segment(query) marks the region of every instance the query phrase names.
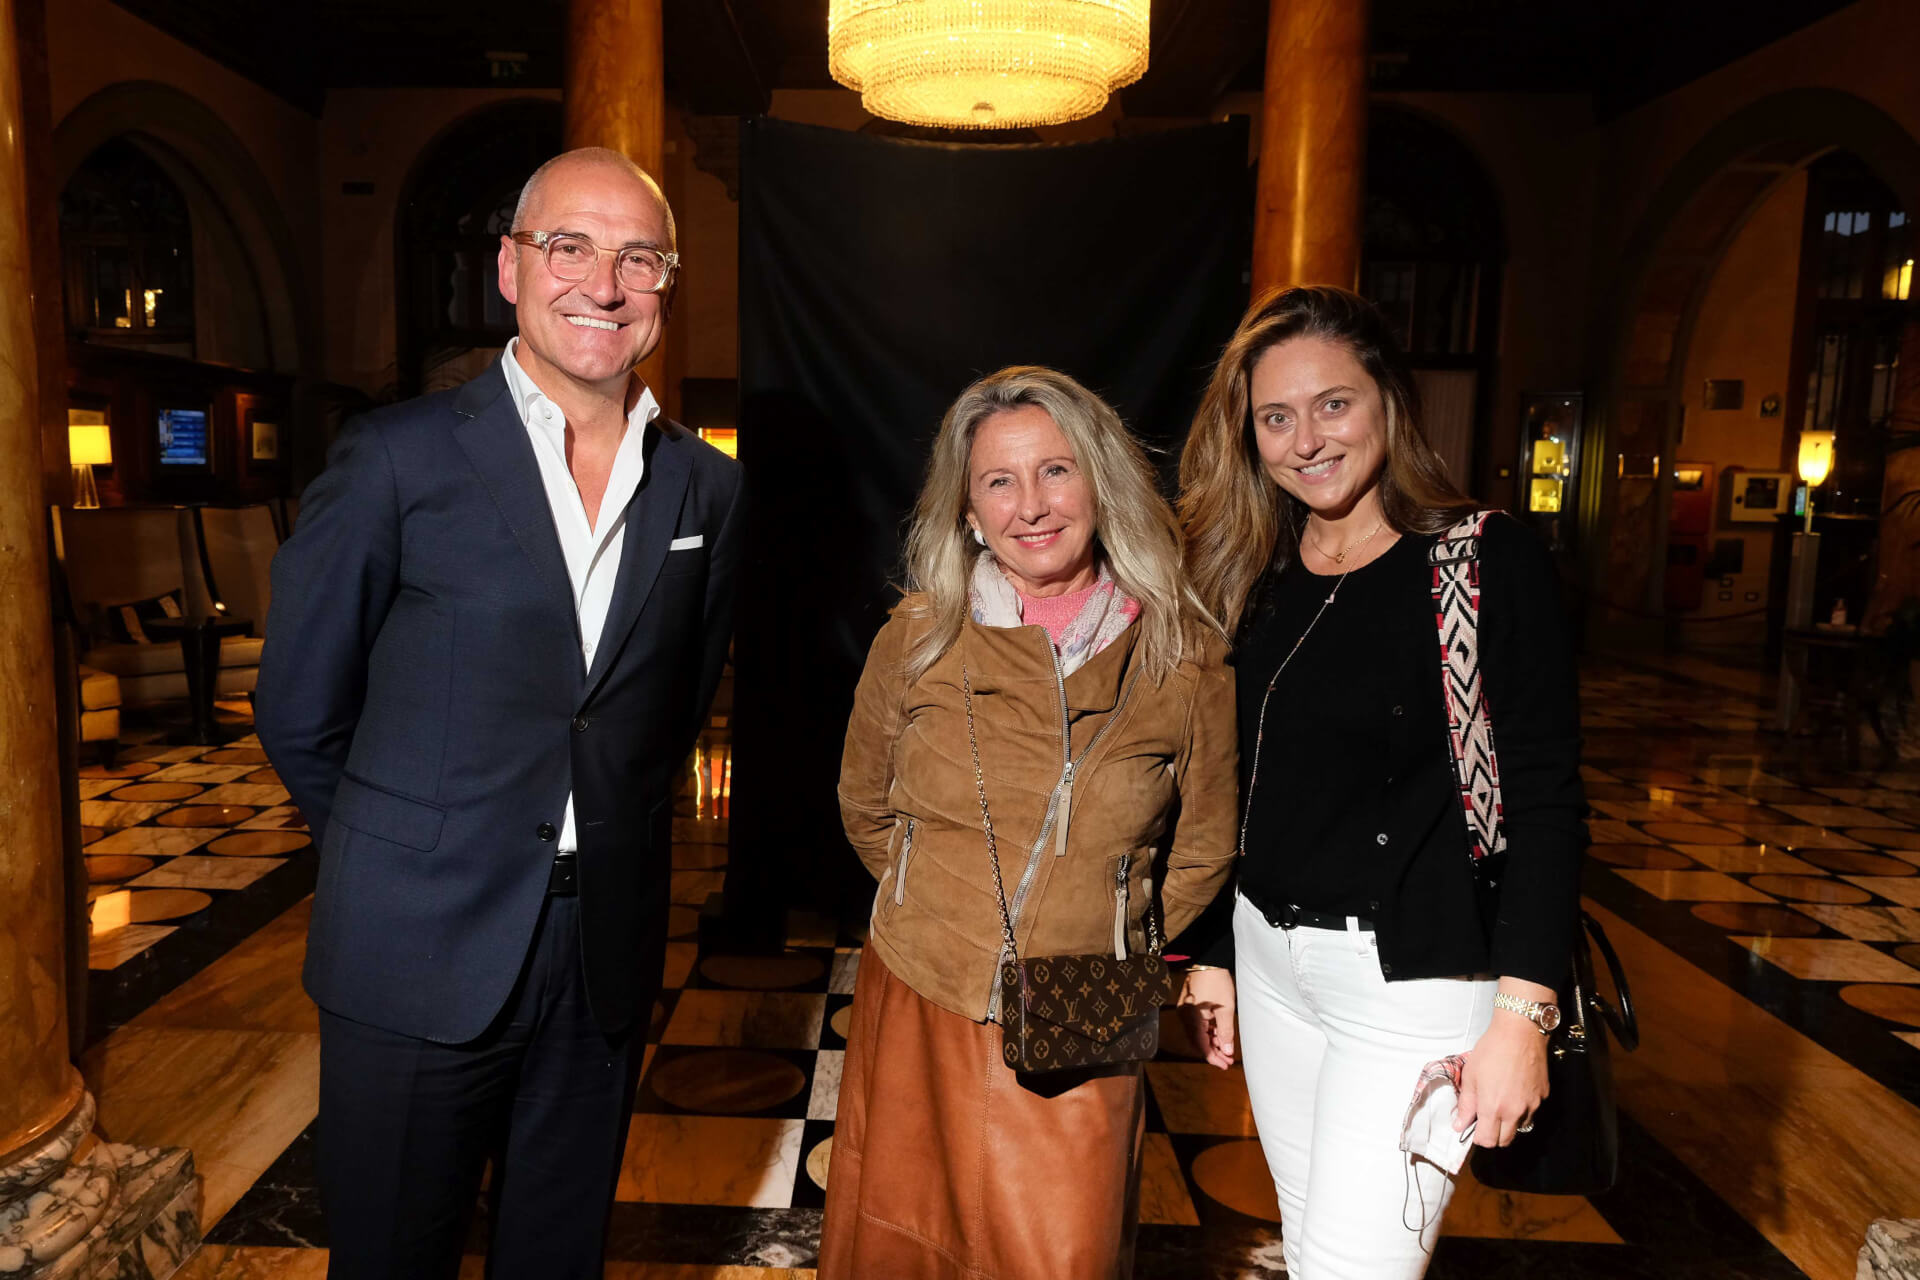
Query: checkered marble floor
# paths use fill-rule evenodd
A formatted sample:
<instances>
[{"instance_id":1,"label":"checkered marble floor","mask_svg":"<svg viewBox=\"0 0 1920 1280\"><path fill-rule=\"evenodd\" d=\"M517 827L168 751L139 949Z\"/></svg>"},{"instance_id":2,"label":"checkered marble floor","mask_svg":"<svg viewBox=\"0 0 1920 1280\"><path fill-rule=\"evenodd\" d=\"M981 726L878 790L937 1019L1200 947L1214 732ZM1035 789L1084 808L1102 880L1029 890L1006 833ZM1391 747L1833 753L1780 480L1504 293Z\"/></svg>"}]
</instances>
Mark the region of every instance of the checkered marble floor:
<instances>
[{"instance_id":1,"label":"checkered marble floor","mask_svg":"<svg viewBox=\"0 0 1920 1280\"><path fill-rule=\"evenodd\" d=\"M1920 1102L1920 786L1920 761L1846 770L1838 740L1816 736L1788 739L1771 730L1772 700L1760 695L1678 682L1659 672L1611 668L1583 680L1584 761L1593 845L1586 886L1589 898L1627 914L1672 946L1905 1098Z\"/></svg>"},{"instance_id":2,"label":"checkered marble floor","mask_svg":"<svg viewBox=\"0 0 1920 1280\"><path fill-rule=\"evenodd\" d=\"M1665 994L1714 1011L1686 1046L1650 1032L1648 1047L1623 1061L1622 1181L1596 1200L1514 1197L1463 1185L1429 1274L1438 1277L1784 1277L1844 1274L1819 1256L1856 1248L1865 1220L1796 1225L1775 1203L1798 1176L1838 1183L1827 1147L1853 1142L1843 1161L1862 1164L1876 1137L1842 1138L1794 1103L1766 1121L1801 1136L1781 1146L1749 1121L1767 1086L1743 1084L1740 1037L1776 1037L1783 1060L1824 1052L1821 1096L1855 1077L1861 1089L1890 1089L1908 1112L1916 1095L1920 856L1920 767L1854 773L1829 767L1827 743L1768 735L1764 697L1615 663L1593 666L1584 683L1595 852L1586 876L1589 903L1617 935L1652 1021ZM695 817L690 796L676 819L671 940L617 1196L607 1275L683 1279L810 1275L831 1155L837 1091L861 936L827 920L793 918L781 953L741 956L701 950L698 913L725 875L727 822ZM129 896L128 922L97 933L92 1007L101 1060L170 1011L223 1002L219 1018L172 1017L180 1025L252 1026L247 1001L274 1008L257 1020L285 1074L297 1077L312 1012L298 992L298 943L314 855L264 766L245 737L222 749L137 746L124 756L139 776L93 776L96 823L88 859L146 858L152 866L103 865L99 884ZM1253 1133L1241 1075L1198 1063L1169 1019L1160 1059L1151 1065L1138 1277L1262 1277L1282 1274L1274 1197ZM251 1112L228 1127L287 1135L238 1143L193 1138L222 1187L207 1244L187 1278L321 1275L326 1235L313 1187L311 1088L301 1076L267 1127ZM1920 1177L1910 1170L1885 1182L1889 1210L1920 1201ZM203 867L268 860L251 882L227 888ZM143 1139L167 1140L165 1108L142 1098ZM123 791L153 781L205 789L170 799ZM248 810L225 824L169 815L216 806ZM260 832L289 847L229 851L222 842ZM1689 1103L1667 1076L1720 1080ZM141 904L138 895L180 889L208 899ZM243 773L155 776L182 767ZM1749 1194L1758 1169L1777 1189Z\"/></svg>"}]
</instances>

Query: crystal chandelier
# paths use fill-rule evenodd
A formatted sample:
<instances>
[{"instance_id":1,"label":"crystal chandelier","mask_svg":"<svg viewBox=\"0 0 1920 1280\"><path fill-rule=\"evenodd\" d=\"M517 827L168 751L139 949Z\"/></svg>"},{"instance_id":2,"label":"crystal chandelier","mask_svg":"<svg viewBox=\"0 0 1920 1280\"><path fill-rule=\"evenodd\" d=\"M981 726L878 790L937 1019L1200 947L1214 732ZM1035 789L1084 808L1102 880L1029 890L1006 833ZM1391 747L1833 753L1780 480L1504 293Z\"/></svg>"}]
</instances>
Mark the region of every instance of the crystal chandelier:
<instances>
[{"instance_id":1,"label":"crystal chandelier","mask_svg":"<svg viewBox=\"0 0 1920 1280\"><path fill-rule=\"evenodd\" d=\"M1062 123L1101 111L1111 91L1139 79L1148 66L1150 0L831 0L828 21L829 68L835 81L862 93L864 107L875 116L918 125L968 129L1008 129Z\"/></svg>"}]
</instances>

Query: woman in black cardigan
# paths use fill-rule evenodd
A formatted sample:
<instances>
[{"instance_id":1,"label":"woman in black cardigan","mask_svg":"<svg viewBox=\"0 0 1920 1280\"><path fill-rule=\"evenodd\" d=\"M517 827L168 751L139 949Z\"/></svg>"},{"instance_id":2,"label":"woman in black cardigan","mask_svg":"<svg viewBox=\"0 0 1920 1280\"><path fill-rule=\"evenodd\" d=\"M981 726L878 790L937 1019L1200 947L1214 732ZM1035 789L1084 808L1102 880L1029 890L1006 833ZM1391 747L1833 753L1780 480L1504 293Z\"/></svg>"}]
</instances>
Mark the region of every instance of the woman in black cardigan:
<instances>
[{"instance_id":1,"label":"woman in black cardigan","mask_svg":"<svg viewBox=\"0 0 1920 1280\"><path fill-rule=\"evenodd\" d=\"M1180 470L1189 567L1203 602L1235 629L1243 803L1242 859L1232 908L1187 934L1196 958L1181 995L1189 1025L1210 1063L1226 1068L1243 1049L1255 1118L1280 1199L1288 1273L1310 1279L1420 1277L1466 1142L1502 1147L1526 1132L1547 1091L1546 1047L1577 924L1580 862L1585 844L1574 661L1550 555L1520 524L1498 514L1479 521L1479 659L1505 803L1493 849L1474 842L1454 761L1429 554L1438 538L1475 513L1419 433L1409 373L1380 315L1364 300L1338 289L1291 288L1256 302L1223 354L1188 440ZM1408 1156L1400 1140L1424 1065L1463 1052L1467 1062L1433 1162Z\"/></svg>"}]
</instances>

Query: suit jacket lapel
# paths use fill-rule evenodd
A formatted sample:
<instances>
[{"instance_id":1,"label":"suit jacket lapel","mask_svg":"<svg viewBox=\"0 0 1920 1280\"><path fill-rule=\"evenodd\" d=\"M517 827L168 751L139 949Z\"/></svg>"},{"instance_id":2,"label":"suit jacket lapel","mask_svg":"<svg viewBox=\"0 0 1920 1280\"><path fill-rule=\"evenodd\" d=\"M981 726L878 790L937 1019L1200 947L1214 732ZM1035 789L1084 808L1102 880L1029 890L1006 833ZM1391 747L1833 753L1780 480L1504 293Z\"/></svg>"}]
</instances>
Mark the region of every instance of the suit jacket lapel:
<instances>
[{"instance_id":1,"label":"suit jacket lapel","mask_svg":"<svg viewBox=\"0 0 1920 1280\"><path fill-rule=\"evenodd\" d=\"M647 455L642 480L629 503L617 577L598 648L586 679L586 700L590 700L625 643L667 558L691 473L686 444L672 434L680 429L669 424L657 423L648 427Z\"/></svg>"},{"instance_id":2,"label":"suit jacket lapel","mask_svg":"<svg viewBox=\"0 0 1920 1280\"><path fill-rule=\"evenodd\" d=\"M506 385L504 374L498 363L456 392L454 409L467 420L455 426L454 434L516 538L578 639L578 620L568 573L549 502L531 440Z\"/></svg>"}]
</instances>

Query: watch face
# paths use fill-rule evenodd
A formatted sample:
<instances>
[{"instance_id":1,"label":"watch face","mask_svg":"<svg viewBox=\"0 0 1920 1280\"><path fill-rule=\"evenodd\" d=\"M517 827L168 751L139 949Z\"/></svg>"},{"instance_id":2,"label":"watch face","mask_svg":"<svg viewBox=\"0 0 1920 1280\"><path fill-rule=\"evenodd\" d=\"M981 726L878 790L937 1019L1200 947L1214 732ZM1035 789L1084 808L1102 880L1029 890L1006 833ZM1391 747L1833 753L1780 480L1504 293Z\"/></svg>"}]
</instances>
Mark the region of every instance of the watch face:
<instances>
[{"instance_id":1,"label":"watch face","mask_svg":"<svg viewBox=\"0 0 1920 1280\"><path fill-rule=\"evenodd\" d=\"M1561 1022L1561 1012L1557 1005L1543 1003L1540 1007L1539 1025L1544 1032L1551 1032L1558 1028Z\"/></svg>"}]
</instances>

